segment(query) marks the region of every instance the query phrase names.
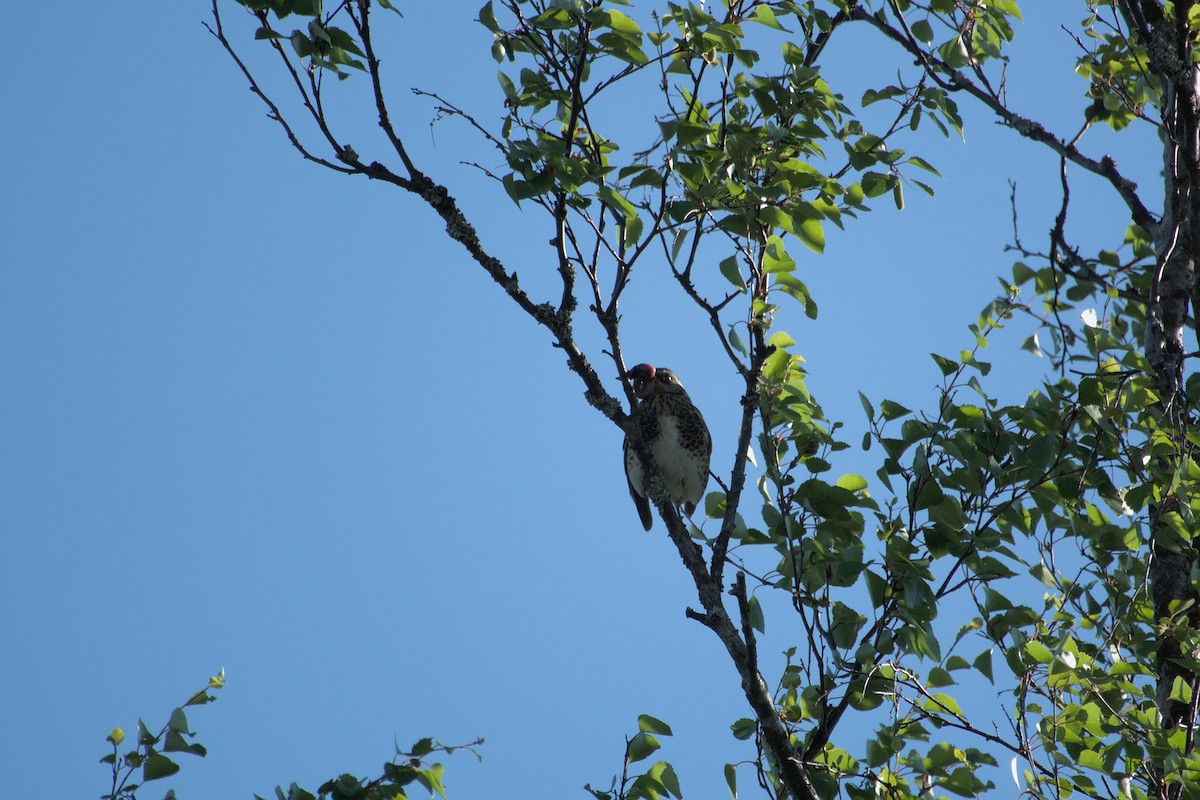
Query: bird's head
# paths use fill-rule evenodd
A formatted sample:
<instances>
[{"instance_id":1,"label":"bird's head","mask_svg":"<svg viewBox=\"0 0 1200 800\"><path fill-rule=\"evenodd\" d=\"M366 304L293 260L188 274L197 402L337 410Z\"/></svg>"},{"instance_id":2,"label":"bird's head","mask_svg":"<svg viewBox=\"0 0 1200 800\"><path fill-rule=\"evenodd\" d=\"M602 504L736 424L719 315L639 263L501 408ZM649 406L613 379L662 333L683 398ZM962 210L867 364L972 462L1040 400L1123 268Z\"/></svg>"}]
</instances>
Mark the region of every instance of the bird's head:
<instances>
[{"instance_id":1,"label":"bird's head","mask_svg":"<svg viewBox=\"0 0 1200 800\"><path fill-rule=\"evenodd\" d=\"M628 376L631 380L635 395L640 399L644 399L652 393L657 369L649 364L643 363L634 367L628 372Z\"/></svg>"},{"instance_id":2,"label":"bird's head","mask_svg":"<svg viewBox=\"0 0 1200 800\"><path fill-rule=\"evenodd\" d=\"M643 363L632 368L628 374L631 379L635 394L641 401L656 393L682 394L686 395L681 383L673 371L667 368L657 368L649 364Z\"/></svg>"}]
</instances>

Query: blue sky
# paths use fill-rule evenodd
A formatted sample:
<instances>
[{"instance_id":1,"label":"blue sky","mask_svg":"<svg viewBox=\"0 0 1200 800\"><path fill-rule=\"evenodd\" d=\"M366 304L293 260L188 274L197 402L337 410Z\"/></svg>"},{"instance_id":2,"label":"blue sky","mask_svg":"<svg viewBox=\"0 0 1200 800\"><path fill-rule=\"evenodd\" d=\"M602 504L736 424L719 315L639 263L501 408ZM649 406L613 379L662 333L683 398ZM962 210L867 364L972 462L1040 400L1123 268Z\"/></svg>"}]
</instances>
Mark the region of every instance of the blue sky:
<instances>
[{"instance_id":1,"label":"blue sky","mask_svg":"<svg viewBox=\"0 0 1200 800\"><path fill-rule=\"evenodd\" d=\"M747 756L727 727L745 712L733 671L712 635L682 615L694 594L660 525L644 535L623 484L619 433L582 400L582 389L547 340L443 234L440 221L415 200L387 187L326 173L298 159L202 24L206 3L18 4L9 11L17 51L0 89L4 118L0 280L0 642L0 740L12 796L98 796L106 790L104 737L113 726L162 725L171 709L222 667L230 679L217 704L192 711L191 724L211 753L145 796L246 797L295 780L311 788L343 771L369 775L401 745L430 734L452 744L486 736L483 762L457 755L447 764L450 796L582 797L582 784L606 785L640 712L668 721L677 734L661 754L677 766L686 796L722 796L721 765ZM912 147L943 171L935 201L910 191L903 214L885 206L830 238L825 256L803 256L801 270L822 309L816 324L796 312L784 323L809 361L811 388L855 443L864 428L856 391L928 408L940 378L928 352L954 353L972 343L966 328L1011 268L1008 179L1017 181L1025 237L1042 242L1056 203L1056 159L971 112L965 144L922 137ZM463 125L429 125L431 106L406 88L432 88L488 120L498 117L500 94L475 3L411 4L387 43L393 102L418 162L453 191L489 246L534 289L551 286L550 228L458 161L493 157ZM627 355L677 369L717 439L714 467L729 468L738 389L705 325L648 269L624 302ZM1014 107L1073 133L1083 86L1070 72L1074 46L1042 3L1028 3L1008 86ZM850 95L892 78L904 59L878 39L858 35L833 52L827 78ZM1116 246L1126 219L1098 181L1079 176L1075 235ZM338 111L358 152L378 159L363 77L352 76ZM1030 390L1043 363L1015 351L1027 327L1001 335L991 352L1016 398ZM1143 131L1112 146L1134 179L1152 180L1158 144ZM788 646L789 619L768 620L776 650ZM869 458L850 452L838 471L874 472ZM250 26L236 33L253 53Z\"/></svg>"}]
</instances>

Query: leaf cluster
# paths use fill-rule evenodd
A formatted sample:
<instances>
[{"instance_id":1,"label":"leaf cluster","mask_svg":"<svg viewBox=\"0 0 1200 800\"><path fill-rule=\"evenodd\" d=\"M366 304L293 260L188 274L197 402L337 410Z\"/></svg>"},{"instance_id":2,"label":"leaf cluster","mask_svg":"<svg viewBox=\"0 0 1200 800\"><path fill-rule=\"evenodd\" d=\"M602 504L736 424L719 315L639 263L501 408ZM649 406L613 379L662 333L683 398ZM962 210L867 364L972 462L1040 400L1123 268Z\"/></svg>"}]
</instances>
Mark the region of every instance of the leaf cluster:
<instances>
[{"instance_id":1,"label":"leaf cluster","mask_svg":"<svg viewBox=\"0 0 1200 800\"><path fill-rule=\"evenodd\" d=\"M657 737L673 735L671 728L664 722L652 716L643 714L638 717L638 733L626 738L624 759L621 774L613 777L608 790L595 789L589 784L583 788L597 800L659 800L663 798L682 798L679 780L673 767L667 761L657 761L641 773L633 773L634 765L644 761L662 747Z\"/></svg>"},{"instance_id":2,"label":"leaf cluster","mask_svg":"<svg viewBox=\"0 0 1200 800\"><path fill-rule=\"evenodd\" d=\"M345 773L322 784L315 794L293 783L286 789L277 786L274 793L277 800L395 800L408 797L413 784L419 785L425 793L445 798L444 768L441 763L428 761L427 757L437 753L452 754L457 750L466 750L481 758L476 748L484 743L482 737L465 745L448 746L431 738L421 738L406 751L397 746L395 758L383 765L382 774L374 779L364 779ZM266 800L256 794L256 800Z\"/></svg>"},{"instance_id":3,"label":"leaf cluster","mask_svg":"<svg viewBox=\"0 0 1200 800\"><path fill-rule=\"evenodd\" d=\"M226 681L223 670L211 678L207 686L194 694L180 707L173 710L167 723L156 734L140 719L138 723L135 746L122 754L120 750L126 739L126 734L120 727L114 728L106 738L113 751L99 760L111 767L111 792L102 796L104 800L136 800L138 790L148 782L165 778L179 772L180 766L166 753L188 753L202 757L207 754L206 748L198 742L192 741L196 735L190 729L184 709L191 706L202 705L215 701L216 697L208 693L224 687ZM168 800L174 799L174 789L166 793ZM140 780L133 779L140 774Z\"/></svg>"}]
</instances>

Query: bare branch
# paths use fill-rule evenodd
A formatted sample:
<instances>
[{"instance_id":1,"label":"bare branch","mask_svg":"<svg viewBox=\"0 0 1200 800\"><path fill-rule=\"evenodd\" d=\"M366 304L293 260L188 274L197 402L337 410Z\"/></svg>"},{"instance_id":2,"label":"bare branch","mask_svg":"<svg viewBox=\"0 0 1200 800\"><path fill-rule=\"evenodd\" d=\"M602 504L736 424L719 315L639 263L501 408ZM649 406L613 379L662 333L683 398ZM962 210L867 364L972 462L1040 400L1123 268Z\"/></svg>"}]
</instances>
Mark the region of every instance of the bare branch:
<instances>
[{"instance_id":1,"label":"bare branch","mask_svg":"<svg viewBox=\"0 0 1200 800\"><path fill-rule=\"evenodd\" d=\"M369 73L371 79L379 126L386 135L394 150L401 160L410 178L415 180L422 177L409 156L405 147L394 129L383 93L380 65L374 49L370 25L370 4L364 2L360 7L360 15L350 13L363 44Z\"/></svg>"}]
</instances>

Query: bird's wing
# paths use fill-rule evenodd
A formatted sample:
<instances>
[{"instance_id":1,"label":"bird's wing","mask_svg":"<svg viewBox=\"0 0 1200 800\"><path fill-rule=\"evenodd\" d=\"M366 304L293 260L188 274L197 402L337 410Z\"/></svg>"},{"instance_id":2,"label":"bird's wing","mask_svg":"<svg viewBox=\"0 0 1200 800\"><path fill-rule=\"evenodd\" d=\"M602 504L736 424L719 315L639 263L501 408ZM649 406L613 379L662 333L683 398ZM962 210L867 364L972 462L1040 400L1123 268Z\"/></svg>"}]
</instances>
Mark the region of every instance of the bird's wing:
<instances>
[{"instance_id":1,"label":"bird's wing","mask_svg":"<svg viewBox=\"0 0 1200 800\"><path fill-rule=\"evenodd\" d=\"M637 456L631 453L628 438L624 443L624 463L628 489L637 509L639 517L646 531L650 531L653 524L653 517L649 499L638 494L629 475L629 466L630 456Z\"/></svg>"}]
</instances>

